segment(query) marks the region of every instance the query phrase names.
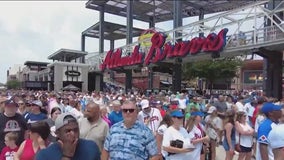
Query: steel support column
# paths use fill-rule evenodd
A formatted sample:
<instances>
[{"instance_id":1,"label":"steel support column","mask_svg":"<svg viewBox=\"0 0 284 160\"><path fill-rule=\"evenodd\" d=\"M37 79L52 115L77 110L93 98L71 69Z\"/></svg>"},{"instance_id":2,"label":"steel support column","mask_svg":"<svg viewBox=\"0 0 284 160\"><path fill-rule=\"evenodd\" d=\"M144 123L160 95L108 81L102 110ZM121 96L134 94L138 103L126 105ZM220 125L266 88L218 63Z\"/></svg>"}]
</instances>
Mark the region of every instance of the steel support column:
<instances>
[{"instance_id":1,"label":"steel support column","mask_svg":"<svg viewBox=\"0 0 284 160\"><path fill-rule=\"evenodd\" d=\"M81 51L85 51L85 40L86 36L82 34L81 37ZM81 59L81 63L85 63L85 57L84 55Z\"/></svg>"},{"instance_id":2,"label":"steel support column","mask_svg":"<svg viewBox=\"0 0 284 160\"><path fill-rule=\"evenodd\" d=\"M182 68L181 65L182 59L180 58L176 58L174 63L173 66L172 84L172 90L173 92L177 92L181 91L181 72ZM173 22L174 28L176 28L182 26L182 1L173 1L174 9L174 17ZM181 33L175 32L175 37L177 37L181 36ZM182 39L178 40L179 41Z\"/></svg>"},{"instance_id":3,"label":"steel support column","mask_svg":"<svg viewBox=\"0 0 284 160\"><path fill-rule=\"evenodd\" d=\"M126 70L125 72L126 78L126 82L125 85L126 87L125 90L127 94L132 88L132 70Z\"/></svg>"},{"instance_id":4,"label":"steel support column","mask_svg":"<svg viewBox=\"0 0 284 160\"><path fill-rule=\"evenodd\" d=\"M280 100L282 97L282 62L283 56L282 52L276 51L271 51L263 49L262 48L261 53L258 54L263 57L266 63L264 63L264 86L264 91L266 96L271 97L277 98Z\"/></svg>"},{"instance_id":5,"label":"steel support column","mask_svg":"<svg viewBox=\"0 0 284 160\"><path fill-rule=\"evenodd\" d=\"M204 18L204 9L202 8L199 9L200 12L199 17L199 21L203 20ZM199 35L199 37L204 37L204 32L200 32ZM201 23L200 28L201 31L203 27L204 26L201 26L205 24L203 23L205 22Z\"/></svg>"},{"instance_id":6,"label":"steel support column","mask_svg":"<svg viewBox=\"0 0 284 160\"><path fill-rule=\"evenodd\" d=\"M111 82L114 82L115 80L115 74L114 73L115 71L110 70L109 75L110 73L110 78ZM113 50L114 48L114 40L110 40L110 50Z\"/></svg>"},{"instance_id":7,"label":"steel support column","mask_svg":"<svg viewBox=\"0 0 284 160\"><path fill-rule=\"evenodd\" d=\"M99 19L100 24L99 29L99 53L103 53L104 51L104 6L100 6L99 18L100 20Z\"/></svg>"},{"instance_id":8,"label":"steel support column","mask_svg":"<svg viewBox=\"0 0 284 160\"><path fill-rule=\"evenodd\" d=\"M85 51L85 37L86 39L85 35L82 34L81 37L81 51Z\"/></svg>"},{"instance_id":9,"label":"steel support column","mask_svg":"<svg viewBox=\"0 0 284 160\"><path fill-rule=\"evenodd\" d=\"M105 9L104 6L100 6L99 19L100 24L99 29L99 53L101 53L101 55L104 51L104 13ZM100 76L97 83L99 83L99 85L95 85L100 87L98 90L96 87L96 91L97 90L103 91L103 73L98 75Z\"/></svg>"},{"instance_id":10,"label":"steel support column","mask_svg":"<svg viewBox=\"0 0 284 160\"><path fill-rule=\"evenodd\" d=\"M154 75L153 70L154 69L150 68L148 70L148 90L152 90L153 88L153 77Z\"/></svg>"},{"instance_id":11,"label":"steel support column","mask_svg":"<svg viewBox=\"0 0 284 160\"><path fill-rule=\"evenodd\" d=\"M154 89L153 88L153 69L149 67L148 70L149 68L148 75L148 85L147 89L150 90ZM149 26L149 28L154 28L155 26L155 20L153 15L150 19Z\"/></svg>"},{"instance_id":12,"label":"steel support column","mask_svg":"<svg viewBox=\"0 0 284 160\"><path fill-rule=\"evenodd\" d=\"M262 53L259 54L263 57L264 57L264 66L263 64L264 70L264 74L263 89L265 93L266 96L282 99L282 64L283 54L282 52L272 51L262 49ZM281 2L278 0L272 0L271 2L270 0L266 6L267 9L271 10L275 9L275 7ZM265 26L269 26L273 25L271 20L268 19L265 24Z\"/></svg>"},{"instance_id":13,"label":"steel support column","mask_svg":"<svg viewBox=\"0 0 284 160\"><path fill-rule=\"evenodd\" d=\"M127 0L127 27L126 40L127 44L131 44L132 42L133 34L132 36L133 28L133 0L129 0L128 2ZM132 89L132 71L131 69L126 71L126 78L125 89L126 93Z\"/></svg>"},{"instance_id":14,"label":"steel support column","mask_svg":"<svg viewBox=\"0 0 284 160\"><path fill-rule=\"evenodd\" d=\"M154 28L155 27L155 23L153 15L151 18L150 16L149 27L150 28Z\"/></svg>"}]
</instances>

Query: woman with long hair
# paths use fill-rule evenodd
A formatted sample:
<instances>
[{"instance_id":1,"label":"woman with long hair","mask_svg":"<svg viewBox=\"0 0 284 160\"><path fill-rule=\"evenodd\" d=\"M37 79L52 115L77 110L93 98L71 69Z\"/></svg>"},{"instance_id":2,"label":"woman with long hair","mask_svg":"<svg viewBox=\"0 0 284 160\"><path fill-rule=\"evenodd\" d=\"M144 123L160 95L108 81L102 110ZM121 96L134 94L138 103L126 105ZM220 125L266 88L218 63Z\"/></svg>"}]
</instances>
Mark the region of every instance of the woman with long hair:
<instances>
[{"instance_id":1,"label":"woman with long hair","mask_svg":"<svg viewBox=\"0 0 284 160\"><path fill-rule=\"evenodd\" d=\"M193 111L190 116L186 123L185 129L186 128L191 138L191 142L195 147L195 149L192 154L195 159L200 160L201 158L201 160L205 159L205 147L202 145L204 144L208 142L209 142L210 138L206 135L204 126L201 122L204 115L201 111Z\"/></svg>"},{"instance_id":2,"label":"woman with long hair","mask_svg":"<svg viewBox=\"0 0 284 160\"><path fill-rule=\"evenodd\" d=\"M163 136L166 129L173 124L173 122L172 117L168 114L166 114L163 118L163 119L160 123L160 125L157 130L156 138L158 149L158 153L161 154L163 153L161 151L162 147ZM165 155L162 156L165 157Z\"/></svg>"},{"instance_id":3,"label":"woman with long hair","mask_svg":"<svg viewBox=\"0 0 284 160\"><path fill-rule=\"evenodd\" d=\"M223 146L226 152L226 156L225 160L232 160L234 155L235 148L234 148L236 143L235 130L235 123L234 119L235 115L233 111L227 111L225 115L224 126L224 135Z\"/></svg>"},{"instance_id":4,"label":"woman with long hair","mask_svg":"<svg viewBox=\"0 0 284 160\"><path fill-rule=\"evenodd\" d=\"M166 129L163 136L162 147L162 153L165 157L166 160L175 160L188 159L192 159L196 158L192 155L192 151L195 150L193 145L191 144L190 140L190 136L187 131L183 126L183 123L184 115L181 110L176 110L171 112L172 121L173 121L172 125Z\"/></svg>"},{"instance_id":5,"label":"woman with long hair","mask_svg":"<svg viewBox=\"0 0 284 160\"><path fill-rule=\"evenodd\" d=\"M58 107L54 107L53 109L52 107L50 114L50 118L49 118L43 121L46 121L48 124L50 128L50 134L48 138L49 142L56 142L57 138L56 139L55 128L55 121L59 114L60 115L62 113L60 108Z\"/></svg>"},{"instance_id":6,"label":"woman with long hair","mask_svg":"<svg viewBox=\"0 0 284 160\"><path fill-rule=\"evenodd\" d=\"M39 121L37 122L31 123L28 128L29 132L30 138L22 142L17 152L15 153L14 160L30 160L34 159L37 152L42 149L46 148L47 144L47 141L46 141L50 133L50 129L48 124L44 121Z\"/></svg>"},{"instance_id":7,"label":"woman with long hair","mask_svg":"<svg viewBox=\"0 0 284 160\"><path fill-rule=\"evenodd\" d=\"M247 116L245 112L242 111L237 113L236 118L235 126L236 128L236 143L239 143L241 151L240 150L238 160L250 160L252 155L252 151L253 139L254 131L253 129L246 121Z\"/></svg>"}]
</instances>

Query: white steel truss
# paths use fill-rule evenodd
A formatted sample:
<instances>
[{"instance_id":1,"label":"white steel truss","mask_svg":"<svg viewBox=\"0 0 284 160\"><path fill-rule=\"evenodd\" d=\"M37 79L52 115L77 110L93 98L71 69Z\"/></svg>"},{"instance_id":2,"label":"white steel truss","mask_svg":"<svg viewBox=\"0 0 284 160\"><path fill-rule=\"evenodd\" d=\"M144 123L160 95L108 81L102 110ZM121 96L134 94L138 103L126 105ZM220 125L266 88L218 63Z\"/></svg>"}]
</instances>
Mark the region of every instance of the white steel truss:
<instances>
[{"instance_id":1,"label":"white steel truss","mask_svg":"<svg viewBox=\"0 0 284 160\"><path fill-rule=\"evenodd\" d=\"M221 57L228 56L234 56L247 54L251 54L255 50L262 47L265 47L269 49L284 50L284 17L280 17L278 16L284 13L284 1L282 1L272 10L266 9L265 6L270 0L265 0L261 1L257 1L253 4L217 14L189 24L164 32L168 35L167 42L175 43L179 40L189 40L199 36L202 32L205 36L213 32L218 32L224 28L228 28L229 30L226 38L227 42L221 54ZM99 65L103 60L107 52L103 53L97 53L88 59L88 63L94 66L95 70L99 69ZM134 43L120 47L123 52L123 56L128 55L134 48L140 42L136 41ZM197 55L185 57L185 61L192 61L198 59L209 58L208 54L199 54ZM149 48L145 47L139 49L146 53ZM146 39L141 42L147 41L151 40ZM165 60L169 62L173 60ZM268 25L268 20L271 23Z\"/></svg>"}]
</instances>

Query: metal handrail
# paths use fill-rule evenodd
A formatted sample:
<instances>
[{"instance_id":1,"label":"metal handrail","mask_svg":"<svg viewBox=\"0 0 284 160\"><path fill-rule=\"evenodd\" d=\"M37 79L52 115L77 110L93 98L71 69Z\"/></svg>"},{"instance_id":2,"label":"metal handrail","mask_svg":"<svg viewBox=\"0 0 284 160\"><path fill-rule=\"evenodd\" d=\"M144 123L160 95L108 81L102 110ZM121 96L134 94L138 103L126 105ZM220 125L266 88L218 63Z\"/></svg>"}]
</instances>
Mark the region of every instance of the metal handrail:
<instances>
[{"instance_id":1,"label":"metal handrail","mask_svg":"<svg viewBox=\"0 0 284 160\"><path fill-rule=\"evenodd\" d=\"M269 10L264 8L264 4L268 2L267 0L265 1L259 1L254 4L225 12L204 19L187 25L182 26L166 32L164 32L172 38L165 40L175 43L177 39L187 40L190 38L198 37L200 33L208 34L217 29L221 29L227 26L233 25L237 25L236 29L232 30L232 34L227 34L227 43L224 49L234 49L236 50L241 49L246 46L253 46L260 45L265 43L274 42L284 38L284 21L278 18L277 13L284 12L284 5L279 5L273 10ZM102 52L104 53L99 53L87 59L87 61L95 70L99 70L99 66L103 61L105 57L107 52ZM133 50L139 41L120 47L123 52L122 56L126 56L129 52ZM252 20L256 21L252 30L248 31L242 32L240 28L241 28L245 21L250 21ZM242 12L245 8L249 12L246 12L244 17L239 19L229 18L230 14L236 14L237 11ZM201 31L200 27L204 22L208 22L214 20L216 20L215 24L211 27L204 27ZM264 23L269 19L273 25L271 26L264 27ZM140 51L147 53L148 47L141 47ZM264 18L260 25L258 24L259 18ZM182 34L178 37L174 36L177 33ZM224 23L222 19L227 19L228 21ZM278 22L275 21L273 17L277 18ZM222 24L218 23L222 21Z\"/></svg>"}]
</instances>

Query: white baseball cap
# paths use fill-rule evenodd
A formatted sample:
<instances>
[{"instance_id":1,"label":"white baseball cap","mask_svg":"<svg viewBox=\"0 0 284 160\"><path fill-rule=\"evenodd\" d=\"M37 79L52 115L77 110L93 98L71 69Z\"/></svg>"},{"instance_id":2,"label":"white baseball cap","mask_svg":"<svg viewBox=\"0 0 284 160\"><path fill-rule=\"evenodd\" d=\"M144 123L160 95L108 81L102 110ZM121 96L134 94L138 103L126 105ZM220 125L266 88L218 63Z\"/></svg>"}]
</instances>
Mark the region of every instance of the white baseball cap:
<instances>
[{"instance_id":1,"label":"white baseball cap","mask_svg":"<svg viewBox=\"0 0 284 160\"><path fill-rule=\"evenodd\" d=\"M208 113L212 113L218 109L214 106L212 106L210 107L209 108L207 112Z\"/></svg>"},{"instance_id":2,"label":"white baseball cap","mask_svg":"<svg viewBox=\"0 0 284 160\"><path fill-rule=\"evenodd\" d=\"M279 147L284 147L284 124L280 124L275 126L274 126L270 132L268 136L268 140L270 144L272 149L281 148Z\"/></svg>"},{"instance_id":3,"label":"white baseball cap","mask_svg":"<svg viewBox=\"0 0 284 160\"><path fill-rule=\"evenodd\" d=\"M43 107L43 105L41 101L39 100L36 100L32 101L32 104L36 106Z\"/></svg>"},{"instance_id":4,"label":"white baseball cap","mask_svg":"<svg viewBox=\"0 0 284 160\"><path fill-rule=\"evenodd\" d=\"M144 100L141 100L140 104L142 109L144 109L149 107L149 101L146 99L142 99Z\"/></svg>"}]
</instances>

